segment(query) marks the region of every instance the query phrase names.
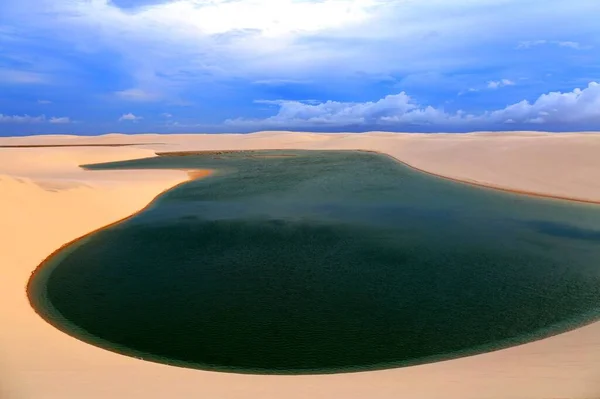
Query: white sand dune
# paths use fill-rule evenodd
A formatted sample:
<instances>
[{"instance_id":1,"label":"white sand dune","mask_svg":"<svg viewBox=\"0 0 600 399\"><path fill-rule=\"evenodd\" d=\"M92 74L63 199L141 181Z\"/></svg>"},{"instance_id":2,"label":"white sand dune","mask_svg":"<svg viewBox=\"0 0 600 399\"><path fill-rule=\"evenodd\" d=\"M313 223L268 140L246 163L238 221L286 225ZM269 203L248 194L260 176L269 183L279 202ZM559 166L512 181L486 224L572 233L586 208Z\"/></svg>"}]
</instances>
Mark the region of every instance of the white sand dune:
<instances>
[{"instance_id":1,"label":"white sand dune","mask_svg":"<svg viewBox=\"0 0 600 399\"><path fill-rule=\"evenodd\" d=\"M600 202L600 133L549 134L536 132L452 134L396 134L381 132L358 134L323 134L276 132L263 132L249 135L108 135L97 137L57 136L35 136L19 138L0 138L0 145L36 145L141 143L129 147L0 148L0 268L0 399L139 398L198 398L239 399L321 398L502 399L600 398L600 322L543 340L507 349L471 357L402 369L321 376L254 376L217 373L178 368L146 362L112 353L81 342L57 330L38 317L28 304L25 289L30 274L45 257L66 242L124 217L142 208L163 190L187 179L184 171L84 171L77 165L152 156L157 151L225 149L360 149L384 152L419 169L452 178L513 190Z\"/></svg>"}]
</instances>

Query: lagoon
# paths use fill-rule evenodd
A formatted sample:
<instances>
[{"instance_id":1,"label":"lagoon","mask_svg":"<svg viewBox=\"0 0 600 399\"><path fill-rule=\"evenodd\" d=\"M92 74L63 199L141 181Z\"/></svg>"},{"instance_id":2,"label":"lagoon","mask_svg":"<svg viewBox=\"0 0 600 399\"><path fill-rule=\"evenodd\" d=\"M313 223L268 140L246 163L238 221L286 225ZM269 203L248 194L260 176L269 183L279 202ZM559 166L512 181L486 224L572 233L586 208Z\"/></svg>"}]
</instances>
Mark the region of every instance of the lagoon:
<instances>
[{"instance_id":1,"label":"lagoon","mask_svg":"<svg viewBox=\"0 0 600 399\"><path fill-rule=\"evenodd\" d=\"M170 154L154 158L85 166L91 170L122 169L213 169L216 173L205 179L191 181L166 192L135 216L72 243L51 256L33 276L29 286L29 298L36 311L56 327L84 341L121 353L176 366L245 373L284 374L329 373L399 367L475 354L523 343L568 330L599 318L600 303L600 207L508 193L456 183L415 171L384 155L353 151L283 151Z\"/></svg>"}]
</instances>

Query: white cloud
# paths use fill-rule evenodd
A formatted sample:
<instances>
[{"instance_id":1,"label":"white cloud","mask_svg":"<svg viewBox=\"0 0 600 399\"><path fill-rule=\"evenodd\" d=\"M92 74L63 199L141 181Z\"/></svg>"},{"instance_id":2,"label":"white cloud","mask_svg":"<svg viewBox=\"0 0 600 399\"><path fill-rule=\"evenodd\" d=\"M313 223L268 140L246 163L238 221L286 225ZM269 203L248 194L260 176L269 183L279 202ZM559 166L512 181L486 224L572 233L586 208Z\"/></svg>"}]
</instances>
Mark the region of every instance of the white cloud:
<instances>
[{"instance_id":1,"label":"white cloud","mask_svg":"<svg viewBox=\"0 0 600 399\"><path fill-rule=\"evenodd\" d=\"M404 92L387 96L377 101L360 103L328 101L320 104L307 104L297 101L286 101L270 102L279 106L278 114L265 119L251 120L238 118L225 121L228 125L251 127L322 126L379 125L467 125L477 123L495 124L510 123L575 123L600 122L600 84L592 82L582 90L578 88L566 93L554 92L542 95L532 103L525 100L502 109L475 115L460 111L448 113L442 109L420 105Z\"/></svg>"},{"instance_id":2,"label":"white cloud","mask_svg":"<svg viewBox=\"0 0 600 399\"><path fill-rule=\"evenodd\" d=\"M491 89L495 89L500 87L509 86L515 85L515 82L508 79L502 79L498 81L491 81L487 82L487 87Z\"/></svg>"},{"instance_id":3,"label":"white cloud","mask_svg":"<svg viewBox=\"0 0 600 399\"><path fill-rule=\"evenodd\" d=\"M211 35L227 33L232 31L255 30L266 36L279 36L298 31L317 31L341 26L354 22L363 20L368 17L368 9L377 4L378 0L324 0L317 2L286 0L221 0L205 1L181 0L172 2L167 2L150 7L145 7L134 14L136 20L151 23L166 25L170 28L178 26L191 32ZM125 14L115 7L108 4L108 10L116 14Z\"/></svg>"},{"instance_id":4,"label":"white cloud","mask_svg":"<svg viewBox=\"0 0 600 399\"><path fill-rule=\"evenodd\" d=\"M552 92L542 95L535 101L532 104L525 100L515 104L510 105L503 109L492 112L487 114L487 118L492 121L504 121L512 119L518 122L533 123L573 123L600 122L600 84L596 82L590 82L586 88L582 89L577 88L570 92Z\"/></svg>"},{"instance_id":5,"label":"white cloud","mask_svg":"<svg viewBox=\"0 0 600 399\"><path fill-rule=\"evenodd\" d=\"M144 102L155 101L161 97L156 93L150 92L137 88L130 89L114 92L118 97L125 100L134 101Z\"/></svg>"},{"instance_id":6,"label":"white cloud","mask_svg":"<svg viewBox=\"0 0 600 399\"><path fill-rule=\"evenodd\" d=\"M528 49L532 47L543 45L553 45L561 47L566 47L571 48L577 50L585 50L590 49L594 46L587 45L583 45L578 42L570 41L564 41L550 40L552 41L544 40L534 40L532 41L522 41L517 45L517 49Z\"/></svg>"},{"instance_id":7,"label":"white cloud","mask_svg":"<svg viewBox=\"0 0 600 399\"><path fill-rule=\"evenodd\" d=\"M400 122L401 120L412 121L425 120L433 114L440 112L430 107L421 109L405 92L393 95L389 95L375 102L368 102L360 103L329 101L317 104L308 104L297 101L263 101L263 103L277 104L279 108L277 115L263 120L247 120L241 119L227 120L225 124L238 125L253 124L273 126L300 125L326 125L330 126L361 125L376 123Z\"/></svg>"},{"instance_id":8,"label":"white cloud","mask_svg":"<svg viewBox=\"0 0 600 399\"><path fill-rule=\"evenodd\" d=\"M49 123L54 124L67 124L71 123L71 121L69 117L52 117L49 119Z\"/></svg>"},{"instance_id":9,"label":"white cloud","mask_svg":"<svg viewBox=\"0 0 600 399\"><path fill-rule=\"evenodd\" d=\"M49 119L44 115L34 116L26 115L6 115L0 113L0 123L49 123L56 124L67 123L71 123L70 118L66 117L50 117Z\"/></svg>"},{"instance_id":10,"label":"white cloud","mask_svg":"<svg viewBox=\"0 0 600 399\"><path fill-rule=\"evenodd\" d=\"M143 119L143 117L139 116L137 116L131 113L126 113L128 114L124 114L117 120L120 121L131 121L136 122L139 120Z\"/></svg>"},{"instance_id":11,"label":"white cloud","mask_svg":"<svg viewBox=\"0 0 600 399\"><path fill-rule=\"evenodd\" d=\"M171 118L172 116L172 114L168 113L162 113L161 116L163 116L165 118Z\"/></svg>"},{"instance_id":12,"label":"white cloud","mask_svg":"<svg viewBox=\"0 0 600 399\"><path fill-rule=\"evenodd\" d=\"M37 103L43 105L51 104L52 102L53 101L45 100L38 100Z\"/></svg>"}]
</instances>

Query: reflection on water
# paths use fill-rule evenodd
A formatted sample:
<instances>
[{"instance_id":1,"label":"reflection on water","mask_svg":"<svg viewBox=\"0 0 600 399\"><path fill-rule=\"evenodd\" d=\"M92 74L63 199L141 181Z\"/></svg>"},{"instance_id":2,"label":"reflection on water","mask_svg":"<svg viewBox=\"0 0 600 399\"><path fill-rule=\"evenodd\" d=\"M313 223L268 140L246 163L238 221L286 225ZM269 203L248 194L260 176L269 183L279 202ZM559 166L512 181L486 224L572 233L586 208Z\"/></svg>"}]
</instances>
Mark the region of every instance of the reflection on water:
<instances>
[{"instance_id":1,"label":"reflection on water","mask_svg":"<svg viewBox=\"0 0 600 399\"><path fill-rule=\"evenodd\" d=\"M560 237L584 240L600 241L600 230L595 230L573 226L566 224L542 221L534 221L529 223L533 228L542 233L555 236Z\"/></svg>"}]
</instances>

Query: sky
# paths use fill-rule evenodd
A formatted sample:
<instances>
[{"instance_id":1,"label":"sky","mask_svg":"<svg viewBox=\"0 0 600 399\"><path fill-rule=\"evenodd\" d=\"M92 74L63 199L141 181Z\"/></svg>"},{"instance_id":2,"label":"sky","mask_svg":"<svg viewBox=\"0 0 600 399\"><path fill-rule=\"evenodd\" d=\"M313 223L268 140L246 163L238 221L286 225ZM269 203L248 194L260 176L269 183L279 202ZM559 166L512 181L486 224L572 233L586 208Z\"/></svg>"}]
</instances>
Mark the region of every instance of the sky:
<instances>
[{"instance_id":1,"label":"sky","mask_svg":"<svg viewBox=\"0 0 600 399\"><path fill-rule=\"evenodd\" d=\"M142 0L0 0L0 135L61 134L239 132L278 130L349 132L376 131L429 132L463 132L479 130L530 130L563 131L600 130L600 0Z\"/></svg>"}]
</instances>

